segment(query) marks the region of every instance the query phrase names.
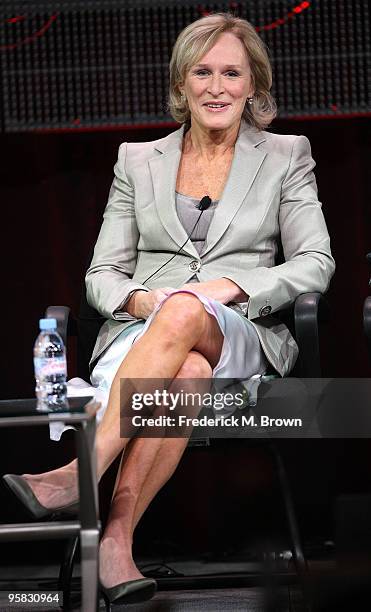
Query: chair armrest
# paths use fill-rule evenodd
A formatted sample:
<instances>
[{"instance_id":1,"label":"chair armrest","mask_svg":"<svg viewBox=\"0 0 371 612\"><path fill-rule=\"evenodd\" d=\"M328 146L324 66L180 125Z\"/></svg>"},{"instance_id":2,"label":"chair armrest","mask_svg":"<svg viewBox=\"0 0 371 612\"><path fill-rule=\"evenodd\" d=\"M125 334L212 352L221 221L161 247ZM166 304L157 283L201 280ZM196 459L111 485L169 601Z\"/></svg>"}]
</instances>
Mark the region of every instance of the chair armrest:
<instances>
[{"instance_id":1,"label":"chair armrest","mask_svg":"<svg viewBox=\"0 0 371 612\"><path fill-rule=\"evenodd\" d=\"M302 294L296 299L294 309L295 335L299 350L300 369L302 377L309 377L314 378L321 377L321 371L319 341L318 324L320 316L322 321L328 316L328 305L320 292Z\"/></svg>"},{"instance_id":2,"label":"chair armrest","mask_svg":"<svg viewBox=\"0 0 371 612\"><path fill-rule=\"evenodd\" d=\"M368 347L369 354L371 360L371 296L370 296L365 299L363 310L363 320L364 330L366 335Z\"/></svg>"},{"instance_id":3,"label":"chair armrest","mask_svg":"<svg viewBox=\"0 0 371 612\"><path fill-rule=\"evenodd\" d=\"M67 341L67 336L75 336L77 333L76 321L72 313L70 308L66 306L49 306L45 312L45 318L55 318L57 321L57 326L58 332L61 336L65 346Z\"/></svg>"}]
</instances>

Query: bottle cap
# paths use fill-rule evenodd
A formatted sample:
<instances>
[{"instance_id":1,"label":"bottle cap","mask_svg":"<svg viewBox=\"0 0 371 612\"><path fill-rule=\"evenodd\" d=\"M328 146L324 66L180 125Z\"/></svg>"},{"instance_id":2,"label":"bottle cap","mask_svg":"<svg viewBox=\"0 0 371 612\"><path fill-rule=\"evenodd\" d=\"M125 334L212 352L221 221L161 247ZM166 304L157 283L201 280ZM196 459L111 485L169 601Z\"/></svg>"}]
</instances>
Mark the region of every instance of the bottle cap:
<instances>
[{"instance_id":1,"label":"bottle cap","mask_svg":"<svg viewBox=\"0 0 371 612\"><path fill-rule=\"evenodd\" d=\"M46 318L44 319L40 319L39 324L40 331L41 330L49 330L53 329L56 330L57 328L57 322L55 318Z\"/></svg>"}]
</instances>

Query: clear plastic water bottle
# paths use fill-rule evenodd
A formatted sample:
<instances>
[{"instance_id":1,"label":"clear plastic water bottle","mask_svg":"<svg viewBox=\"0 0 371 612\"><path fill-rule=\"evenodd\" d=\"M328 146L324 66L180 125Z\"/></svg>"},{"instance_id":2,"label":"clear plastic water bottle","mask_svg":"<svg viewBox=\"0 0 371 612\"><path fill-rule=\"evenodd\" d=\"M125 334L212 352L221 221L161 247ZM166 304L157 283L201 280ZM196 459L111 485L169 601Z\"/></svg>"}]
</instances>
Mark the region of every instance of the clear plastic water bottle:
<instances>
[{"instance_id":1,"label":"clear plastic water bottle","mask_svg":"<svg viewBox=\"0 0 371 612\"><path fill-rule=\"evenodd\" d=\"M39 325L40 327L40 333L37 338L34 347L34 365L36 385L37 409L50 411L62 409L67 407L67 384L66 386L67 373L65 349L63 341L57 330L57 321L53 318L40 319Z\"/></svg>"}]
</instances>

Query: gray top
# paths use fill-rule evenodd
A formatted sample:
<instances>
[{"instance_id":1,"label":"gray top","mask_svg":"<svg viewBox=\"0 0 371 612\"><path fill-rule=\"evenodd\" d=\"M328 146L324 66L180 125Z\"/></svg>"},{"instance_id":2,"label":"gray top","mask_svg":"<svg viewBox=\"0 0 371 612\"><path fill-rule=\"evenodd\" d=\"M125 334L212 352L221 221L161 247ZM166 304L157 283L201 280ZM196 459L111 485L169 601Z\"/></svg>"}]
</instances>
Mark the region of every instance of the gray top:
<instances>
[{"instance_id":1,"label":"gray top","mask_svg":"<svg viewBox=\"0 0 371 612\"><path fill-rule=\"evenodd\" d=\"M175 192L176 211L181 222L187 234L190 234L200 214L200 210L196 207L200 201L199 199L191 197ZM197 225L194 230L190 239L200 255L204 247L209 227L219 200L214 200L211 204L208 209L204 210Z\"/></svg>"}]
</instances>

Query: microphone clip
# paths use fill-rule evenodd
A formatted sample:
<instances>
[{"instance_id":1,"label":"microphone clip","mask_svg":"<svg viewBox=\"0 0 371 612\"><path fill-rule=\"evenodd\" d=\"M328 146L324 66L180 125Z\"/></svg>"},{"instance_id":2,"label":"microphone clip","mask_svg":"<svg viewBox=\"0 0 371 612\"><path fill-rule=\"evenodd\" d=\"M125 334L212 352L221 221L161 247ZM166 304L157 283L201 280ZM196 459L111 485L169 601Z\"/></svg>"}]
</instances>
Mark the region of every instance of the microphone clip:
<instances>
[{"instance_id":1,"label":"microphone clip","mask_svg":"<svg viewBox=\"0 0 371 612\"><path fill-rule=\"evenodd\" d=\"M197 209L203 212L203 211L208 209L210 206L212 202L211 198L207 195L205 196L204 196L196 206Z\"/></svg>"}]
</instances>

